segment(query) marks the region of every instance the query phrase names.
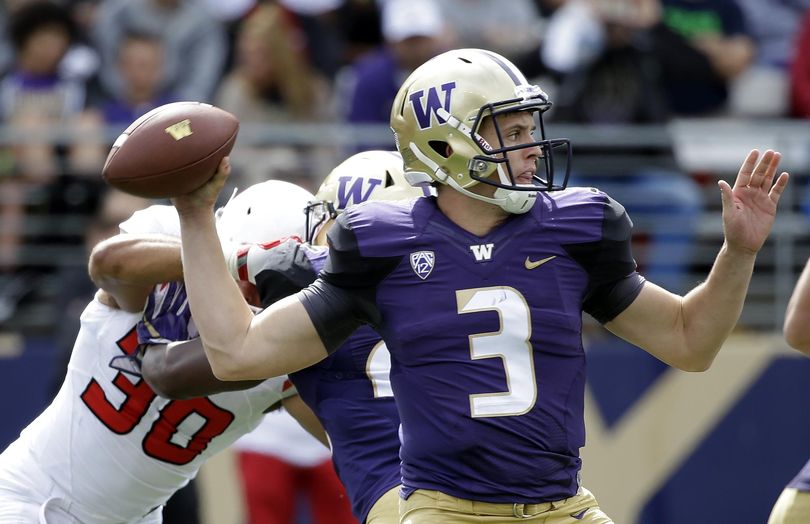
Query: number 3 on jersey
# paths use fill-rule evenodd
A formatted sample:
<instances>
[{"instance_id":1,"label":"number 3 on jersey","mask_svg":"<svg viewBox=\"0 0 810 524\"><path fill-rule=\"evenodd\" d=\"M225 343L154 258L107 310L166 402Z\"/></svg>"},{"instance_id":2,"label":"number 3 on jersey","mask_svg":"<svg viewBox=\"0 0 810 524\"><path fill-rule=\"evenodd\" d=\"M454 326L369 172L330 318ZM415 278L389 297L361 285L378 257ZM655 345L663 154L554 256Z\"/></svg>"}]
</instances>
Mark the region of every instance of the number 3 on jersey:
<instances>
[{"instance_id":1,"label":"number 3 on jersey","mask_svg":"<svg viewBox=\"0 0 810 524\"><path fill-rule=\"evenodd\" d=\"M475 360L498 357L502 359L508 391L495 393L469 394L471 415L474 418L481 417L514 416L524 414L531 410L536 401L537 389L532 347L530 342L531 330L531 317L529 308L522 294L514 288L502 286L461 290L456 292L458 314L495 310L500 319L500 330L496 332L472 334L469 338L471 359Z\"/></svg>"},{"instance_id":2,"label":"number 3 on jersey","mask_svg":"<svg viewBox=\"0 0 810 524\"><path fill-rule=\"evenodd\" d=\"M217 406L207 398L198 398L189 400L171 401L161 408L159 415L143 439L142 447L146 454L162 461L177 465L188 464L204 451L211 440L223 433L234 419L233 413ZM110 430L121 435L129 434L140 422L147 412L156 395L143 378L134 383L122 373L118 372L111 383L124 394L124 399L118 407L111 403L98 381L92 378L82 394L81 399L98 419ZM194 413L205 421L191 437L185 447L172 441L182 422ZM133 355L138 347L136 330L134 326L127 334L117 342L118 347L127 355Z\"/></svg>"},{"instance_id":3,"label":"number 3 on jersey","mask_svg":"<svg viewBox=\"0 0 810 524\"><path fill-rule=\"evenodd\" d=\"M522 415L531 410L536 402L537 389L532 347L530 342L531 328L531 315L523 294L512 287L496 287L461 290L456 292L458 314L495 310L499 316L501 328L498 332L473 334L469 336L471 360L500 357L502 359L508 391L469 395L472 418ZM384 342L380 341L370 352L366 365L366 373L372 384L375 398L393 396L390 381L391 356Z\"/></svg>"}]
</instances>

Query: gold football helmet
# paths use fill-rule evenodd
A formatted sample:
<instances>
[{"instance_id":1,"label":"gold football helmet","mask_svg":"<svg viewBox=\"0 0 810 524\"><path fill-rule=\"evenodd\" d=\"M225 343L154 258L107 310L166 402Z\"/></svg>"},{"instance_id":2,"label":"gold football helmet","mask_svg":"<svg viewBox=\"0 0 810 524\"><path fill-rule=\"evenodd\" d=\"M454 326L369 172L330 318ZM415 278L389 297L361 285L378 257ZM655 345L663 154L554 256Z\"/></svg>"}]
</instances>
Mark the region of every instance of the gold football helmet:
<instances>
[{"instance_id":1,"label":"gold football helmet","mask_svg":"<svg viewBox=\"0 0 810 524\"><path fill-rule=\"evenodd\" d=\"M564 190L569 176L571 151L568 139L546 139L542 116L551 106L548 96L539 86L530 84L519 70L505 58L493 52L477 49L459 49L440 54L416 69L403 84L393 104L390 123L405 164L405 176L412 185L446 184L470 197L496 204L511 214L529 211L538 191ZM478 134L484 118L520 111L530 111L536 119L536 131L540 136L535 141L505 148L496 118L492 119L500 143L491 145ZM538 146L541 150L533 184L517 184L506 154L508 151ZM566 155L563 179L555 183L554 150ZM491 198L467 190L479 183L485 183L498 187ZM487 178L497 171L497 180Z\"/></svg>"},{"instance_id":2,"label":"gold football helmet","mask_svg":"<svg viewBox=\"0 0 810 524\"><path fill-rule=\"evenodd\" d=\"M333 169L320 186L314 200L306 206L307 222L307 242L313 241L321 227L328 219L332 219L353 205L366 201L379 200L404 200L432 194L428 188L419 188L411 186L404 177L402 156L397 152L375 150L358 153L350 157Z\"/></svg>"}]
</instances>

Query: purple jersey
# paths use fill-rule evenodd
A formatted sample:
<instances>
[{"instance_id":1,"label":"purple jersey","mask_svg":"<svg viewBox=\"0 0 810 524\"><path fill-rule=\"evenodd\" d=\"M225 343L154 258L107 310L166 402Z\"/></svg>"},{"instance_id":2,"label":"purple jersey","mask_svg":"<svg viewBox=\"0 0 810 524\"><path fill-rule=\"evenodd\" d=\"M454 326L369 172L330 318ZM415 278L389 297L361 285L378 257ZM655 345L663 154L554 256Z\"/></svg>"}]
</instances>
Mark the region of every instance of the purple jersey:
<instances>
[{"instance_id":1,"label":"purple jersey","mask_svg":"<svg viewBox=\"0 0 810 524\"><path fill-rule=\"evenodd\" d=\"M806 492L810 492L810 461L808 461L796 477L789 483L787 487L796 489L800 491Z\"/></svg>"},{"instance_id":2,"label":"purple jersey","mask_svg":"<svg viewBox=\"0 0 810 524\"><path fill-rule=\"evenodd\" d=\"M438 490L460 498L500 503L529 503L558 500L574 495L578 489L579 451L585 441L584 416L585 357L581 339L582 310L605 322L615 317L635 299L643 284L630 251L631 223L622 206L595 189L577 188L557 193L540 193L536 206L526 215L513 215L485 237L477 237L456 226L439 211L433 198L423 198L411 203L361 203L342 215L330 232L330 255L319 281L300 296L328 349L340 341L335 326L359 320L373 325L385 340L391 355L391 380L402 424L402 469L404 497L417 488Z\"/></svg>"},{"instance_id":3,"label":"purple jersey","mask_svg":"<svg viewBox=\"0 0 810 524\"><path fill-rule=\"evenodd\" d=\"M400 483L399 436L399 418L392 394L389 380L390 358L380 336L368 327L361 327L337 351L317 364L289 375L300 396L315 413L327 432L332 446L332 458L336 471L347 491L355 517L362 523L374 503L385 493ZM327 249L311 247L289 239L271 250L255 280L265 307L313 282L326 257Z\"/></svg>"}]
</instances>

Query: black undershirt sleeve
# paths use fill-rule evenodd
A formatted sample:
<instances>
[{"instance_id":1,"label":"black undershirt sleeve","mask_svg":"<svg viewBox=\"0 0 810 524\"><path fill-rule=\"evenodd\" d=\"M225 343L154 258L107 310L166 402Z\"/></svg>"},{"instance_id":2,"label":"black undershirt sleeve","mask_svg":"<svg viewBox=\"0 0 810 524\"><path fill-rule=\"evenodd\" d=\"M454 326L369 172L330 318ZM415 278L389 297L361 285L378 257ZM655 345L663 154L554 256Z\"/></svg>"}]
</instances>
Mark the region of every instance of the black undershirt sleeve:
<instances>
[{"instance_id":1,"label":"black undershirt sleeve","mask_svg":"<svg viewBox=\"0 0 810 524\"><path fill-rule=\"evenodd\" d=\"M364 313L376 314L373 304L366 307L350 292L329 284L320 279L298 293L298 298L306 310L317 331L322 342L330 354L340 347L353 332L364 323L372 324L371 320L363 318Z\"/></svg>"},{"instance_id":2,"label":"black undershirt sleeve","mask_svg":"<svg viewBox=\"0 0 810 524\"><path fill-rule=\"evenodd\" d=\"M308 313L324 345L330 353L337 349L361 324L367 324L375 328L379 327L382 317L376 303L377 286L394 270L401 260L403 256L381 257L365 257L361 254L355 234L346 222L345 212L330 230L328 236L330 251L324 268L315 282L300 292L298 296Z\"/></svg>"},{"instance_id":3,"label":"black undershirt sleeve","mask_svg":"<svg viewBox=\"0 0 810 524\"><path fill-rule=\"evenodd\" d=\"M592 316L601 323L609 322L630 305L641 291L645 280L636 270L637 265L632 255L631 246L632 222L621 204L607 197L600 241L586 243L564 245L565 250L585 269L589 276L589 281L583 301L583 310Z\"/></svg>"}]
</instances>

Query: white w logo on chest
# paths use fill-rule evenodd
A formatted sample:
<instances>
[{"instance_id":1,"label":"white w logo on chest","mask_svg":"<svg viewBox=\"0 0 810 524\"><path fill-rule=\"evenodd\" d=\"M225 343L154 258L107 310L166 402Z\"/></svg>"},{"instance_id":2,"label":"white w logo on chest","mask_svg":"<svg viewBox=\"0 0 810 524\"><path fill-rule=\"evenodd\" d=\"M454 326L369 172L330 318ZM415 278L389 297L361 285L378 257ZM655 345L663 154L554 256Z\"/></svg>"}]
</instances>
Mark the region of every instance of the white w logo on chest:
<instances>
[{"instance_id":1,"label":"white w logo on chest","mask_svg":"<svg viewBox=\"0 0 810 524\"><path fill-rule=\"evenodd\" d=\"M477 262L490 261L492 257L492 253L494 245L493 243L488 243L486 244L469 246Z\"/></svg>"}]
</instances>

